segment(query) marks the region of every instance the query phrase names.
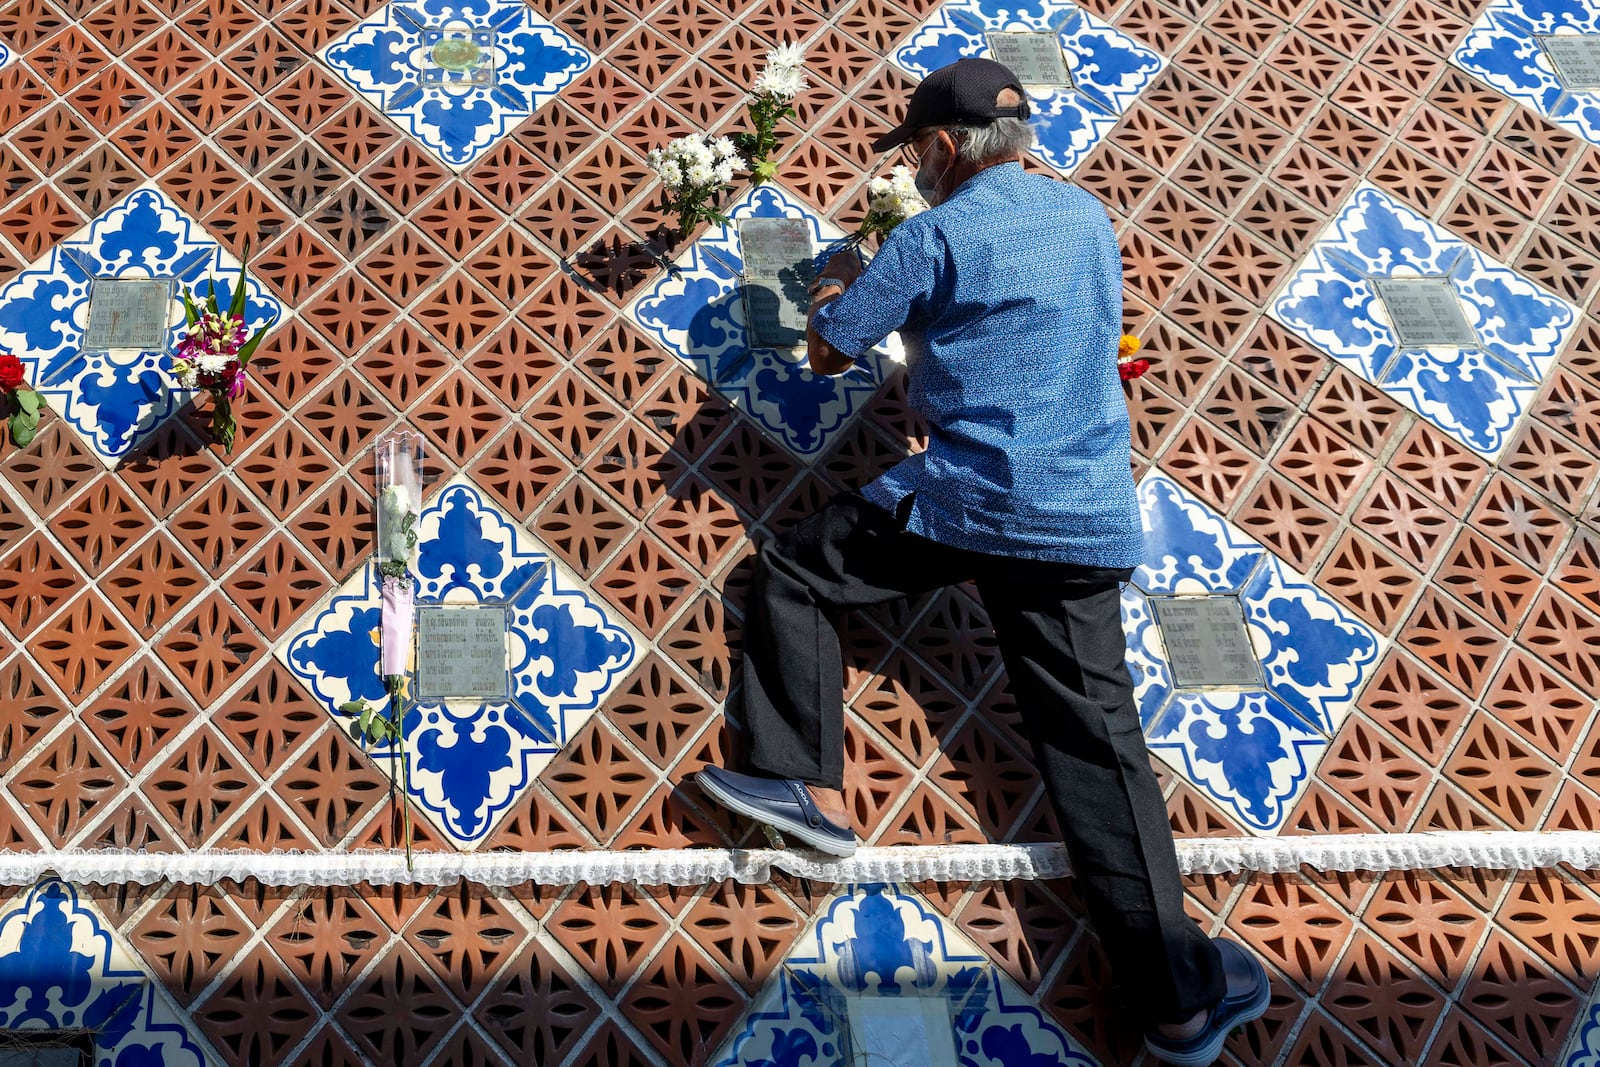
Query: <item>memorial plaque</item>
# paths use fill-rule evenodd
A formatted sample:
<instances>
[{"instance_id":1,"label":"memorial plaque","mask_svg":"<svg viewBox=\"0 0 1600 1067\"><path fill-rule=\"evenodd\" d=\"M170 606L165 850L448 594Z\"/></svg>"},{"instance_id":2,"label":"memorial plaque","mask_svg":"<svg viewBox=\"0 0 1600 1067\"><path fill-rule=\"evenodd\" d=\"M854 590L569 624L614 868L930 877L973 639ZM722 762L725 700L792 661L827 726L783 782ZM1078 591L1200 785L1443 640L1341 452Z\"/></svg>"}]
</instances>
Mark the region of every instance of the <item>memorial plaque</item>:
<instances>
[{"instance_id":1,"label":"memorial plaque","mask_svg":"<svg viewBox=\"0 0 1600 1067\"><path fill-rule=\"evenodd\" d=\"M1600 89L1600 34L1585 34L1579 35L1563 34L1559 35L1540 35L1536 39L1551 61L1559 79L1567 89L1580 91Z\"/></svg>"},{"instance_id":2,"label":"memorial plaque","mask_svg":"<svg viewBox=\"0 0 1600 1067\"><path fill-rule=\"evenodd\" d=\"M751 347L794 347L805 344L806 319L810 304L807 288L814 278L812 236L809 222L803 219L781 218L742 219L739 230L744 279L743 295Z\"/></svg>"},{"instance_id":3,"label":"memorial plaque","mask_svg":"<svg viewBox=\"0 0 1600 1067\"><path fill-rule=\"evenodd\" d=\"M1236 597L1223 595L1150 597L1167 652L1175 684L1180 687L1210 686L1257 687L1263 684L1261 669L1250 640L1241 603Z\"/></svg>"},{"instance_id":4,"label":"memorial plaque","mask_svg":"<svg viewBox=\"0 0 1600 1067\"><path fill-rule=\"evenodd\" d=\"M423 30L424 55L422 69L424 84L494 85L495 30L457 28L427 28Z\"/></svg>"},{"instance_id":5,"label":"memorial plaque","mask_svg":"<svg viewBox=\"0 0 1600 1067\"><path fill-rule=\"evenodd\" d=\"M1466 318L1460 301L1451 282L1443 278L1378 278L1374 283L1387 310L1400 347L1446 346L1473 347L1478 344L1477 336Z\"/></svg>"},{"instance_id":6,"label":"memorial plaque","mask_svg":"<svg viewBox=\"0 0 1600 1067\"><path fill-rule=\"evenodd\" d=\"M1071 88L1073 84L1064 53L1056 34L1052 32L989 32L987 38L993 59L1011 69L1023 85L1042 85Z\"/></svg>"},{"instance_id":7,"label":"memorial plaque","mask_svg":"<svg viewBox=\"0 0 1600 1067\"><path fill-rule=\"evenodd\" d=\"M506 652L507 623L505 609L497 607L432 607L419 609L418 618L418 670L417 689L419 698L482 698L508 695Z\"/></svg>"},{"instance_id":8,"label":"memorial plaque","mask_svg":"<svg viewBox=\"0 0 1600 1067\"><path fill-rule=\"evenodd\" d=\"M882 996L867 994L850 994L845 997L849 1044L845 1062L852 1064L869 1064L873 1067L958 1067L963 1061L958 1053L955 1034L956 1024L950 1000L944 996Z\"/></svg>"},{"instance_id":9,"label":"memorial plaque","mask_svg":"<svg viewBox=\"0 0 1600 1067\"><path fill-rule=\"evenodd\" d=\"M172 280L97 278L90 283L89 318L84 348L89 351L106 351L112 349L163 350L167 342L169 313L174 292Z\"/></svg>"}]
</instances>

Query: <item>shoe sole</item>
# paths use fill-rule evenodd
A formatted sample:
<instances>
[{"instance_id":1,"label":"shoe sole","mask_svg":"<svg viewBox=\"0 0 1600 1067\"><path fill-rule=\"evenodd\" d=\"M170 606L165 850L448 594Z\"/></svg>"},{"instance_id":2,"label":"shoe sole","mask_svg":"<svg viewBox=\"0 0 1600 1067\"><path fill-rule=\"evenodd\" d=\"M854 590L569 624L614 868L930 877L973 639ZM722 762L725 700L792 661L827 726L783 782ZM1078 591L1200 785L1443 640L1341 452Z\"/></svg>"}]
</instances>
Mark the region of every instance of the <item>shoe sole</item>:
<instances>
[{"instance_id":1,"label":"shoe sole","mask_svg":"<svg viewBox=\"0 0 1600 1067\"><path fill-rule=\"evenodd\" d=\"M821 837L808 827L801 824L783 824L773 821L769 813L762 811L725 792L713 782L696 777L701 790L709 794L727 809L744 816L764 826L773 828L780 833L790 834L818 851L837 858L849 858L856 850L856 845L845 846L831 838Z\"/></svg>"},{"instance_id":2,"label":"shoe sole","mask_svg":"<svg viewBox=\"0 0 1600 1067\"><path fill-rule=\"evenodd\" d=\"M1221 1028L1206 1045L1177 1058L1146 1043L1147 1051L1171 1067L1210 1067L1220 1056L1227 1038L1235 1029L1261 1017L1270 1003L1271 986L1269 982L1264 984L1259 994L1240 1008L1235 1018L1225 1028Z\"/></svg>"}]
</instances>

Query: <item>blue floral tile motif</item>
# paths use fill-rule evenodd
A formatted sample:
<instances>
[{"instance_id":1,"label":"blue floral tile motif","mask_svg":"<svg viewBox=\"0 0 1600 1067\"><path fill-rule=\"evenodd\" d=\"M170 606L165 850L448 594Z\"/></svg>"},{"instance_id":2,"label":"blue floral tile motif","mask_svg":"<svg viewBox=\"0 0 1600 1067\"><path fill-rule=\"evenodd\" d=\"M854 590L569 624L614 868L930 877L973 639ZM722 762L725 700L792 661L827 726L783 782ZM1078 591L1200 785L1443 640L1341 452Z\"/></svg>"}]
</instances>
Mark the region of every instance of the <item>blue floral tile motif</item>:
<instances>
[{"instance_id":1,"label":"blue floral tile motif","mask_svg":"<svg viewBox=\"0 0 1600 1067\"><path fill-rule=\"evenodd\" d=\"M1577 309L1368 184L1357 190L1269 308L1274 318L1332 355L1334 359L1486 458L1496 459L1576 326ZM1421 277L1445 279L1477 341L1471 345L1403 347L1376 285L1378 280Z\"/></svg>"},{"instance_id":2,"label":"blue floral tile motif","mask_svg":"<svg viewBox=\"0 0 1600 1067\"><path fill-rule=\"evenodd\" d=\"M12 50L2 41L0 41L0 69L4 68L11 62L18 57L18 53Z\"/></svg>"},{"instance_id":3,"label":"blue floral tile motif","mask_svg":"<svg viewBox=\"0 0 1600 1067\"><path fill-rule=\"evenodd\" d=\"M93 1030L96 1067L206 1067L207 1060L174 1011L156 991L156 983L137 967L129 954L117 944L100 916L66 883L50 879L35 886L0 915L0 1030Z\"/></svg>"},{"instance_id":4,"label":"blue floral tile motif","mask_svg":"<svg viewBox=\"0 0 1600 1067\"><path fill-rule=\"evenodd\" d=\"M963 57L993 58L988 32L1054 32L1066 57L1072 87L1026 86L1032 107L1032 118L1038 142L1034 150L1039 157L1065 175L1071 172L1116 125L1137 97L1159 74L1166 63L1160 55L1066 0L946 0L890 57L895 64L918 79Z\"/></svg>"},{"instance_id":5,"label":"blue floral tile motif","mask_svg":"<svg viewBox=\"0 0 1600 1067\"><path fill-rule=\"evenodd\" d=\"M238 261L222 249L201 227L153 186L145 186L104 212L72 238L62 242L0 289L0 349L19 356L32 383L109 467L136 449L190 398L188 393L175 389L161 368L182 334L183 310L175 295L169 305L166 338L162 349L88 350L91 295L97 280L167 279L190 286L199 297L208 292L208 276L216 279L220 301L226 305L238 276ZM278 315L281 307L256 280L248 280L246 314L252 332Z\"/></svg>"},{"instance_id":6,"label":"blue floral tile motif","mask_svg":"<svg viewBox=\"0 0 1600 1067\"><path fill-rule=\"evenodd\" d=\"M1561 1067L1600 1067L1600 994L1592 998L1580 1015L1570 1034L1563 1055L1555 1062Z\"/></svg>"},{"instance_id":7,"label":"blue floral tile motif","mask_svg":"<svg viewBox=\"0 0 1600 1067\"><path fill-rule=\"evenodd\" d=\"M435 152L450 168L466 169L591 65L592 55L520 0L421 0L415 4L390 3L326 46L320 54L329 66L394 121Z\"/></svg>"},{"instance_id":8,"label":"blue floral tile motif","mask_svg":"<svg viewBox=\"0 0 1600 1067\"><path fill-rule=\"evenodd\" d=\"M1600 88L1569 87L1559 78L1557 65L1539 38L1577 34L1600 34L1600 6L1584 0L1495 0L1481 15L1451 57L1453 63L1499 91L1593 143L1600 144Z\"/></svg>"},{"instance_id":9,"label":"blue floral tile motif","mask_svg":"<svg viewBox=\"0 0 1600 1067\"><path fill-rule=\"evenodd\" d=\"M509 620L505 695L480 699L421 699L408 710L404 724L410 759L409 793L451 840L466 848L481 840L551 758L571 738L635 661L638 642L544 553L530 535L462 477L446 485L424 509L418 521L419 544L415 596L418 607L502 606ZM388 703L379 672L380 586L374 567L364 567L285 636L276 651L280 660L308 686L323 707L349 725L338 705L361 697L381 708ZM369 749L390 774L398 775L397 750L382 746Z\"/></svg>"},{"instance_id":10,"label":"blue floral tile motif","mask_svg":"<svg viewBox=\"0 0 1600 1067\"><path fill-rule=\"evenodd\" d=\"M1377 634L1315 586L1165 475L1152 473L1141 479L1139 493L1146 531L1146 560L1123 591L1123 616L1137 701L1149 748L1255 834L1267 835L1279 831L1372 671L1383 646ZM1255 680L1233 685L1181 686L1152 597L1211 595L1236 608L1260 675Z\"/></svg>"},{"instance_id":11,"label":"blue floral tile motif","mask_svg":"<svg viewBox=\"0 0 1600 1067\"><path fill-rule=\"evenodd\" d=\"M754 1001L742 1026L729 1040L716 1067L826 1067L846 1063L954 1067L1098 1067L1094 1058L1027 999L1026 994L955 927L909 890L891 885L846 886L808 935L798 941L785 962ZM858 1011L864 1001L871 1014Z\"/></svg>"},{"instance_id":12,"label":"blue floral tile motif","mask_svg":"<svg viewBox=\"0 0 1600 1067\"><path fill-rule=\"evenodd\" d=\"M885 376L884 362L899 348L894 336L866 362L837 377L814 375L806 365L804 350L753 348L748 338L742 294L743 261L737 223L746 218L804 218L811 225L815 247L826 248L844 236L783 190L769 182L748 192L728 210L731 223L712 227L679 256L675 268L635 298L626 313L656 341L683 360L695 373L758 421L765 430L804 458L818 454L872 396Z\"/></svg>"}]
</instances>

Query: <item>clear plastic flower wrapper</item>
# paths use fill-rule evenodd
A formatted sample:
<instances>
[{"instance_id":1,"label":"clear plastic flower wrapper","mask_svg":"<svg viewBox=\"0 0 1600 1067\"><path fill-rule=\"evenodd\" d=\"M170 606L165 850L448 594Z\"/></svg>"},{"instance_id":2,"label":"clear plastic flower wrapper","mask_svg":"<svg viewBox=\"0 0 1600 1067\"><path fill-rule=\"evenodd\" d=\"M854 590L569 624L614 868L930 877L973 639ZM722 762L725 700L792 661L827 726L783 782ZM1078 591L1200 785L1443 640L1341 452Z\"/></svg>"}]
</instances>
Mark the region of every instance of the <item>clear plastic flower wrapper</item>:
<instances>
[{"instance_id":1,"label":"clear plastic flower wrapper","mask_svg":"<svg viewBox=\"0 0 1600 1067\"><path fill-rule=\"evenodd\" d=\"M417 540L416 528L422 497L421 484L424 454L422 436L414 431L405 430L393 433L379 441L376 448L376 479L378 491L377 518L377 536L379 567L385 577L407 578Z\"/></svg>"},{"instance_id":2,"label":"clear plastic flower wrapper","mask_svg":"<svg viewBox=\"0 0 1600 1067\"><path fill-rule=\"evenodd\" d=\"M363 698L344 703L339 710L355 718L355 731L363 743L389 747L398 758L398 800L403 822L403 837L408 867L412 860L412 836L409 806L404 800L410 784L404 723L410 700L409 692L415 629L415 591L410 569L417 544L424 453L422 435L408 430L395 432L378 441L375 451L377 498L377 564L381 577L379 668L388 700L386 706L375 706Z\"/></svg>"}]
</instances>

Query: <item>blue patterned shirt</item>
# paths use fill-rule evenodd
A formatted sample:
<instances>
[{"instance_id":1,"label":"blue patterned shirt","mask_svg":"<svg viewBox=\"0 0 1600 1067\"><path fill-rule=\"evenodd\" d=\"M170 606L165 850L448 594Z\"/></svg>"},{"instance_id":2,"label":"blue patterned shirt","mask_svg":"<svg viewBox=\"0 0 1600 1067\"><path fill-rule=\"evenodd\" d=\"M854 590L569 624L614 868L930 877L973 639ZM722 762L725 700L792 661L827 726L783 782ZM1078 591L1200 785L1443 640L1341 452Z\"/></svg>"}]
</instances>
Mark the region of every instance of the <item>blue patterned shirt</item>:
<instances>
[{"instance_id":1,"label":"blue patterned shirt","mask_svg":"<svg viewBox=\"0 0 1600 1067\"><path fill-rule=\"evenodd\" d=\"M908 494L916 493L906 529L942 543L992 554L1063 561L1094 567L1133 567L1142 563L1143 533L1131 471L1129 415L1115 360L1122 315L1121 257L1105 208L1086 191L1008 163L982 170L945 202L898 225L858 280L813 316L815 330L839 352L858 359L890 333L901 329L909 355L908 401L930 426L927 451L903 461L861 491L871 502L892 512Z\"/></svg>"}]
</instances>

